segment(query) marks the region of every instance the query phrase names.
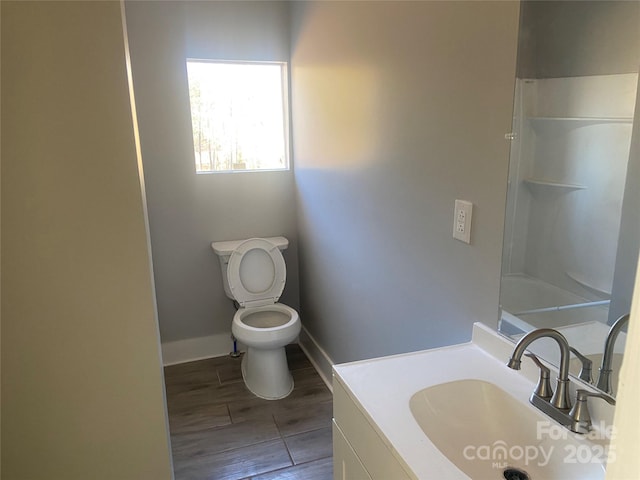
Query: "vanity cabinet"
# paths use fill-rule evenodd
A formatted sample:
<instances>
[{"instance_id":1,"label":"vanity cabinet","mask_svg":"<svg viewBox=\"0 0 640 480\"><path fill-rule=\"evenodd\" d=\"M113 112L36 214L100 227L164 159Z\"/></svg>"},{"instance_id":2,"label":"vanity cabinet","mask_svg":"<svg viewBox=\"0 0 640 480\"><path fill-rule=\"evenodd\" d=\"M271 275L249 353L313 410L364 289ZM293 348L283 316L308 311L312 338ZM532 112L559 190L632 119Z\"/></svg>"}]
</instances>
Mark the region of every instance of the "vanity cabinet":
<instances>
[{"instance_id":1,"label":"vanity cabinet","mask_svg":"<svg viewBox=\"0 0 640 480\"><path fill-rule=\"evenodd\" d=\"M349 479L358 480L372 480L372 479L351 446L334 420L333 423L333 451L334 473L334 480L345 480Z\"/></svg>"},{"instance_id":2,"label":"vanity cabinet","mask_svg":"<svg viewBox=\"0 0 640 480\"><path fill-rule=\"evenodd\" d=\"M470 343L353 362L333 366L334 412L334 480L401 480L436 479L459 480L502 478L505 467L525 470L535 479L604 479L606 455L597 455L608 443L605 426L612 425L613 407L605 402L593 402L590 407L597 440L574 434L566 430L566 435L546 434L539 427L554 427L554 422L528 402L539 375L539 370L531 361L524 362L520 371L509 370L504 360L513 354L514 344L488 327L476 322ZM568 458L576 452L589 455L587 459ZM541 447L533 455L529 447ZM544 447L547 458L538 457ZM574 384L570 395L575 399ZM558 424L559 434L565 431Z\"/></svg>"},{"instance_id":3,"label":"vanity cabinet","mask_svg":"<svg viewBox=\"0 0 640 480\"><path fill-rule=\"evenodd\" d=\"M353 398L348 392L348 388L334 374L333 383L334 409L333 432L334 480L407 480L416 477L408 475L399 461L393 454L390 445L373 427Z\"/></svg>"}]
</instances>

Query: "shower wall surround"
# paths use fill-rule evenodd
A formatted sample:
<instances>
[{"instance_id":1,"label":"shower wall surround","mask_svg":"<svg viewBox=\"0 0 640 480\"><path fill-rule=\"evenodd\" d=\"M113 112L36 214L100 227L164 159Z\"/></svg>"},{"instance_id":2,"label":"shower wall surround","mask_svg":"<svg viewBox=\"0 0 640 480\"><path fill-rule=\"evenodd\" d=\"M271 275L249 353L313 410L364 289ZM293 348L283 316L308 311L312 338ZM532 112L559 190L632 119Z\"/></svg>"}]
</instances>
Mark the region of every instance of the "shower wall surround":
<instances>
[{"instance_id":1,"label":"shower wall surround","mask_svg":"<svg viewBox=\"0 0 640 480\"><path fill-rule=\"evenodd\" d=\"M513 144L505 243L503 258L505 274L525 274L594 301L606 299L611 295L621 222L621 211L624 196L638 74L618 74L597 76L542 79L517 79L514 123L517 137Z\"/></svg>"}]
</instances>

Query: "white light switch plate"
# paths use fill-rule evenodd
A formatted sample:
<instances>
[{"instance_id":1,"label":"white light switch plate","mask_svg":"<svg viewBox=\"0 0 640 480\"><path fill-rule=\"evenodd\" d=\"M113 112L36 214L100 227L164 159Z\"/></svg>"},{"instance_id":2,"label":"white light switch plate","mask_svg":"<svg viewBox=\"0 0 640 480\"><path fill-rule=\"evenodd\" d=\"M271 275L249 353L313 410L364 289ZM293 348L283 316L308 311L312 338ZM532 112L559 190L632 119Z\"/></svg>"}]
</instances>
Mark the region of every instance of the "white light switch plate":
<instances>
[{"instance_id":1,"label":"white light switch plate","mask_svg":"<svg viewBox=\"0 0 640 480\"><path fill-rule=\"evenodd\" d=\"M470 202L462 200L456 200L455 203L453 229L453 237L465 243L470 244L471 225L473 204Z\"/></svg>"}]
</instances>

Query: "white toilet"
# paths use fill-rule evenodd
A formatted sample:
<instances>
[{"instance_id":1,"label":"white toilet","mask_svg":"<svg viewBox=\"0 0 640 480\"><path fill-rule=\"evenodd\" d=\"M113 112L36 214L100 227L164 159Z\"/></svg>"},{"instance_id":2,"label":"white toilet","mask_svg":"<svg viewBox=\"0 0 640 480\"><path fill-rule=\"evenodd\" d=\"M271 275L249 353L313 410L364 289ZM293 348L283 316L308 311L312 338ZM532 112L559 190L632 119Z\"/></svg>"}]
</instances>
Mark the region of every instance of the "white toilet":
<instances>
[{"instance_id":1,"label":"white toilet","mask_svg":"<svg viewBox=\"0 0 640 480\"><path fill-rule=\"evenodd\" d=\"M237 301L240 307L233 317L232 326L232 333L237 340L248 347L242 362L242 373L247 388L257 396L266 399L278 399L286 397L293 389L293 380L288 368L284 347L298 336L301 329L301 324L298 313L293 309L277 302L283 290L286 280L286 266L280 250L288 248L288 240L284 237L269 237L235 241L213 242L211 247L219 257L223 278L224 289L228 297Z\"/></svg>"}]
</instances>

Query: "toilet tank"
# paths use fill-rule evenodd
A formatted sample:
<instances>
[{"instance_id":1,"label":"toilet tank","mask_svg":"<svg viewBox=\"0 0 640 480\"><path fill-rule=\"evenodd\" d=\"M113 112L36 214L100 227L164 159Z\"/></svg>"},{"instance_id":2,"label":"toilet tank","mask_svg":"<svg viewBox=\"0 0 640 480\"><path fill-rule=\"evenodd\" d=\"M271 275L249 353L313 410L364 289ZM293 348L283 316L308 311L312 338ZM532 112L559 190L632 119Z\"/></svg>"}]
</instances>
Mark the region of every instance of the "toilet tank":
<instances>
[{"instance_id":1,"label":"toilet tank","mask_svg":"<svg viewBox=\"0 0 640 480\"><path fill-rule=\"evenodd\" d=\"M227 274L227 267L231 254L235 251L237 247L248 239L244 239L240 240L236 240L216 242L212 242L211 246L213 250L217 255L219 260L222 273L224 290L227 296L231 299L236 300L230 289ZM276 237L265 237L264 239L272 243L281 251L287 249L289 244L288 239L282 236Z\"/></svg>"}]
</instances>

